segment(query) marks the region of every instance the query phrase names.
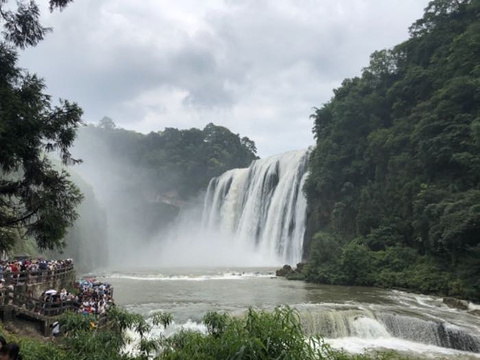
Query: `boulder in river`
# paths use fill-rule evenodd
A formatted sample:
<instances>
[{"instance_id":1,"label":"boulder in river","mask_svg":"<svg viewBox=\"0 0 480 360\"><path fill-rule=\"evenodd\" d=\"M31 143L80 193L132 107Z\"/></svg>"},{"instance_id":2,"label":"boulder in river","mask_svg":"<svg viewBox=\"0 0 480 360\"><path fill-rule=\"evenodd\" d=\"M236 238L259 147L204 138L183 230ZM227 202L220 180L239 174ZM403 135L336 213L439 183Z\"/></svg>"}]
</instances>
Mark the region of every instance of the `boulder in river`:
<instances>
[{"instance_id":1,"label":"boulder in river","mask_svg":"<svg viewBox=\"0 0 480 360\"><path fill-rule=\"evenodd\" d=\"M284 265L282 268L276 271L276 276L280 277L284 277L294 272L291 266L289 265Z\"/></svg>"},{"instance_id":2,"label":"boulder in river","mask_svg":"<svg viewBox=\"0 0 480 360\"><path fill-rule=\"evenodd\" d=\"M448 307L457 309L462 310L468 310L468 302L463 300L456 299L451 297L447 297L443 298L443 303L447 305Z\"/></svg>"},{"instance_id":3,"label":"boulder in river","mask_svg":"<svg viewBox=\"0 0 480 360\"><path fill-rule=\"evenodd\" d=\"M298 263L296 266L295 272L300 273L304 272L303 271L303 269L306 264L307 263Z\"/></svg>"}]
</instances>

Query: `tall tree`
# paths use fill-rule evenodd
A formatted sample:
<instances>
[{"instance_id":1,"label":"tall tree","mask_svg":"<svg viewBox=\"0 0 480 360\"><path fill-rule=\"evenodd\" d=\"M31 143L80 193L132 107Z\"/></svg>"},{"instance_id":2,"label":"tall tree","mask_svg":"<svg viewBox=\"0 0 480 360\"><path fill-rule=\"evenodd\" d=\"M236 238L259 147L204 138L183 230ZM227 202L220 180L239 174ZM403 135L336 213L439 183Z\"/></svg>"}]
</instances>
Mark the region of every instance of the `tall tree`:
<instances>
[{"instance_id":1,"label":"tall tree","mask_svg":"<svg viewBox=\"0 0 480 360\"><path fill-rule=\"evenodd\" d=\"M0 43L0 250L7 250L12 247L19 234L33 237L40 248L55 248L63 245L63 238L67 229L77 217L75 208L82 198L80 191L74 186L65 170L58 170L47 157L48 153L57 152L64 166L80 162L71 156L69 149L75 138L76 130L81 122L82 111L77 104L61 99L58 105L53 105L50 96L44 93L45 87L43 80L19 68L17 64L18 58L16 48L23 48L36 45L52 29L41 26L39 6L35 1L19 1L15 10L7 0L0 0L0 21L4 28L2 41ZM63 9L71 0L50 0L50 10Z\"/></svg>"}]
</instances>

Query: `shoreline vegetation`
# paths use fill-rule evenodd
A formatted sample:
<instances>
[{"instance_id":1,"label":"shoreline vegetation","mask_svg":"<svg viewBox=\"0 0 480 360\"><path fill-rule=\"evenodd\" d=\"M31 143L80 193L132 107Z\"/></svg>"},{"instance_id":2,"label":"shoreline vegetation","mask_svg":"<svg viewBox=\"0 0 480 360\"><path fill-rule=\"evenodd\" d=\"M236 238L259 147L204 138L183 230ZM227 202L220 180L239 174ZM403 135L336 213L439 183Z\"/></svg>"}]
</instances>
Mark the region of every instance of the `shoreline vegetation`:
<instances>
[{"instance_id":1,"label":"shoreline vegetation","mask_svg":"<svg viewBox=\"0 0 480 360\"><path fill-rule=\"evenodd\" d=\"M469 302L467 299L463 299L459 297L445 296L448 295L444 293L428 292L423 292L411 288L393 287L377 286L373 285L373 287L385 289L402 291L408 293L424 295L431 295L441 297L443 298L443 303L448 306L448 307L466 311L471 314L480 317L480 311L477 309L470 310L469 306ZM283 277L288 280L297 281L302 281L326 285L348 286L349 284L330 284L308 280L308 271L310 271L307 263L298 263L295 268L289 265L285 265L281 268L276 270L276 277ZM350 286L363 286L361 285L350 284ZM472 301L471 304L477 304L476 302Z\"/></svg>"}]
</instances>

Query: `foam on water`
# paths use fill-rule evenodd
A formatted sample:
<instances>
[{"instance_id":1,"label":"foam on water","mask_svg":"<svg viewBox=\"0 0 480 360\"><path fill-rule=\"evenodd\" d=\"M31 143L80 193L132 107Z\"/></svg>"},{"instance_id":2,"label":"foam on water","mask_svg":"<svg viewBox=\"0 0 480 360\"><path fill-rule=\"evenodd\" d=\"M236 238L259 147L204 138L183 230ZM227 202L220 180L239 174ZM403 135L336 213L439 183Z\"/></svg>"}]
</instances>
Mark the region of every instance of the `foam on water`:
<instances>
[{"instance_id":1,"label":"foam on water","mask_svg":"<svg viewBox=\"0 0 480 360\"><path fill-rule=\"evenodd\" d=\"M145 336L146 339L157 339L160 337L168 337L173 335L183 330L188 331L193 331L203 333L207 333L207 327L202 323L196 322L189 319L187 322L180 324L173 322L165 329L161 326L152 326L152 330L147 334ZM130 341L127 341L122 350L123 353L128 354L135 356L138 356L139 354L137 349L140 341L140 337L138 333L132 329L128 329L124 332L124 336ZM147 321L151 324L151 320Z\"/></svg>"},{"instance_id":2,"label":"foam on water","mask_svg":"<svg viewBox=\"0 0 480 360\"><path fill-rule=\"evenodd\" d=\"M457 359L480 359L480 354L478 354L431 345L400 339L392 337L374 338L344 337L346 338L326 339L326 342L336 349L342 349L350 353L359 354L374 350L381 350L386 349L396 351L410 355L419 356L426 358L437 359L441 357L451 357Z\"/></svg>"},{"instance_id":3,"label":"foam on water","mask_svg":"<svg viewBox=\"0 0 480 360\"><path fill-rule=\"evenodd\" d=\"M144 274L140 275L132 274L120 274L116 273L107 276L110 278L115 279L122 279L144 281L202 281L225 280L245 280L255 278L270 278L275 277L274 273L267 274L259 273L244 272L240 273L230 272L226 272L226 273L210 275L170 275L154 274Z\"/></svg>"}]
</instances>

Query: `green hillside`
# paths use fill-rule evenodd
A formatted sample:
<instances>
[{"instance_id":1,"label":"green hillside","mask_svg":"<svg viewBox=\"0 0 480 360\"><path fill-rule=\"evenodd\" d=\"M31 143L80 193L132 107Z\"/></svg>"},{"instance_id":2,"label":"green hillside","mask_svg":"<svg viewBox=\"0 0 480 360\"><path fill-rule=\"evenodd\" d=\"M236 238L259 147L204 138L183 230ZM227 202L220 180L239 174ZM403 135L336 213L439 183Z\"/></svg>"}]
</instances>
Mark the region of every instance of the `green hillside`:
<instances>
[{"instance_id":1,"label":"green hillside","mask_svg":"<svg viewBox=\"0 0 480 360\"><path fill-rule=\"evenodd\" d=\"M480 12L480 1L435 0L429 4L423 17L411 26L409 39L390 50L378 51L372 54L370 63L359 77L344 80L332 99L313 113L316 146L310 158L310 176L305 188L310 208L309 220L316 232L311 241L310 264L306 270L307 278L316 282L409 288L414 290L480 299Z\"/></svg>"}]
</instances>

